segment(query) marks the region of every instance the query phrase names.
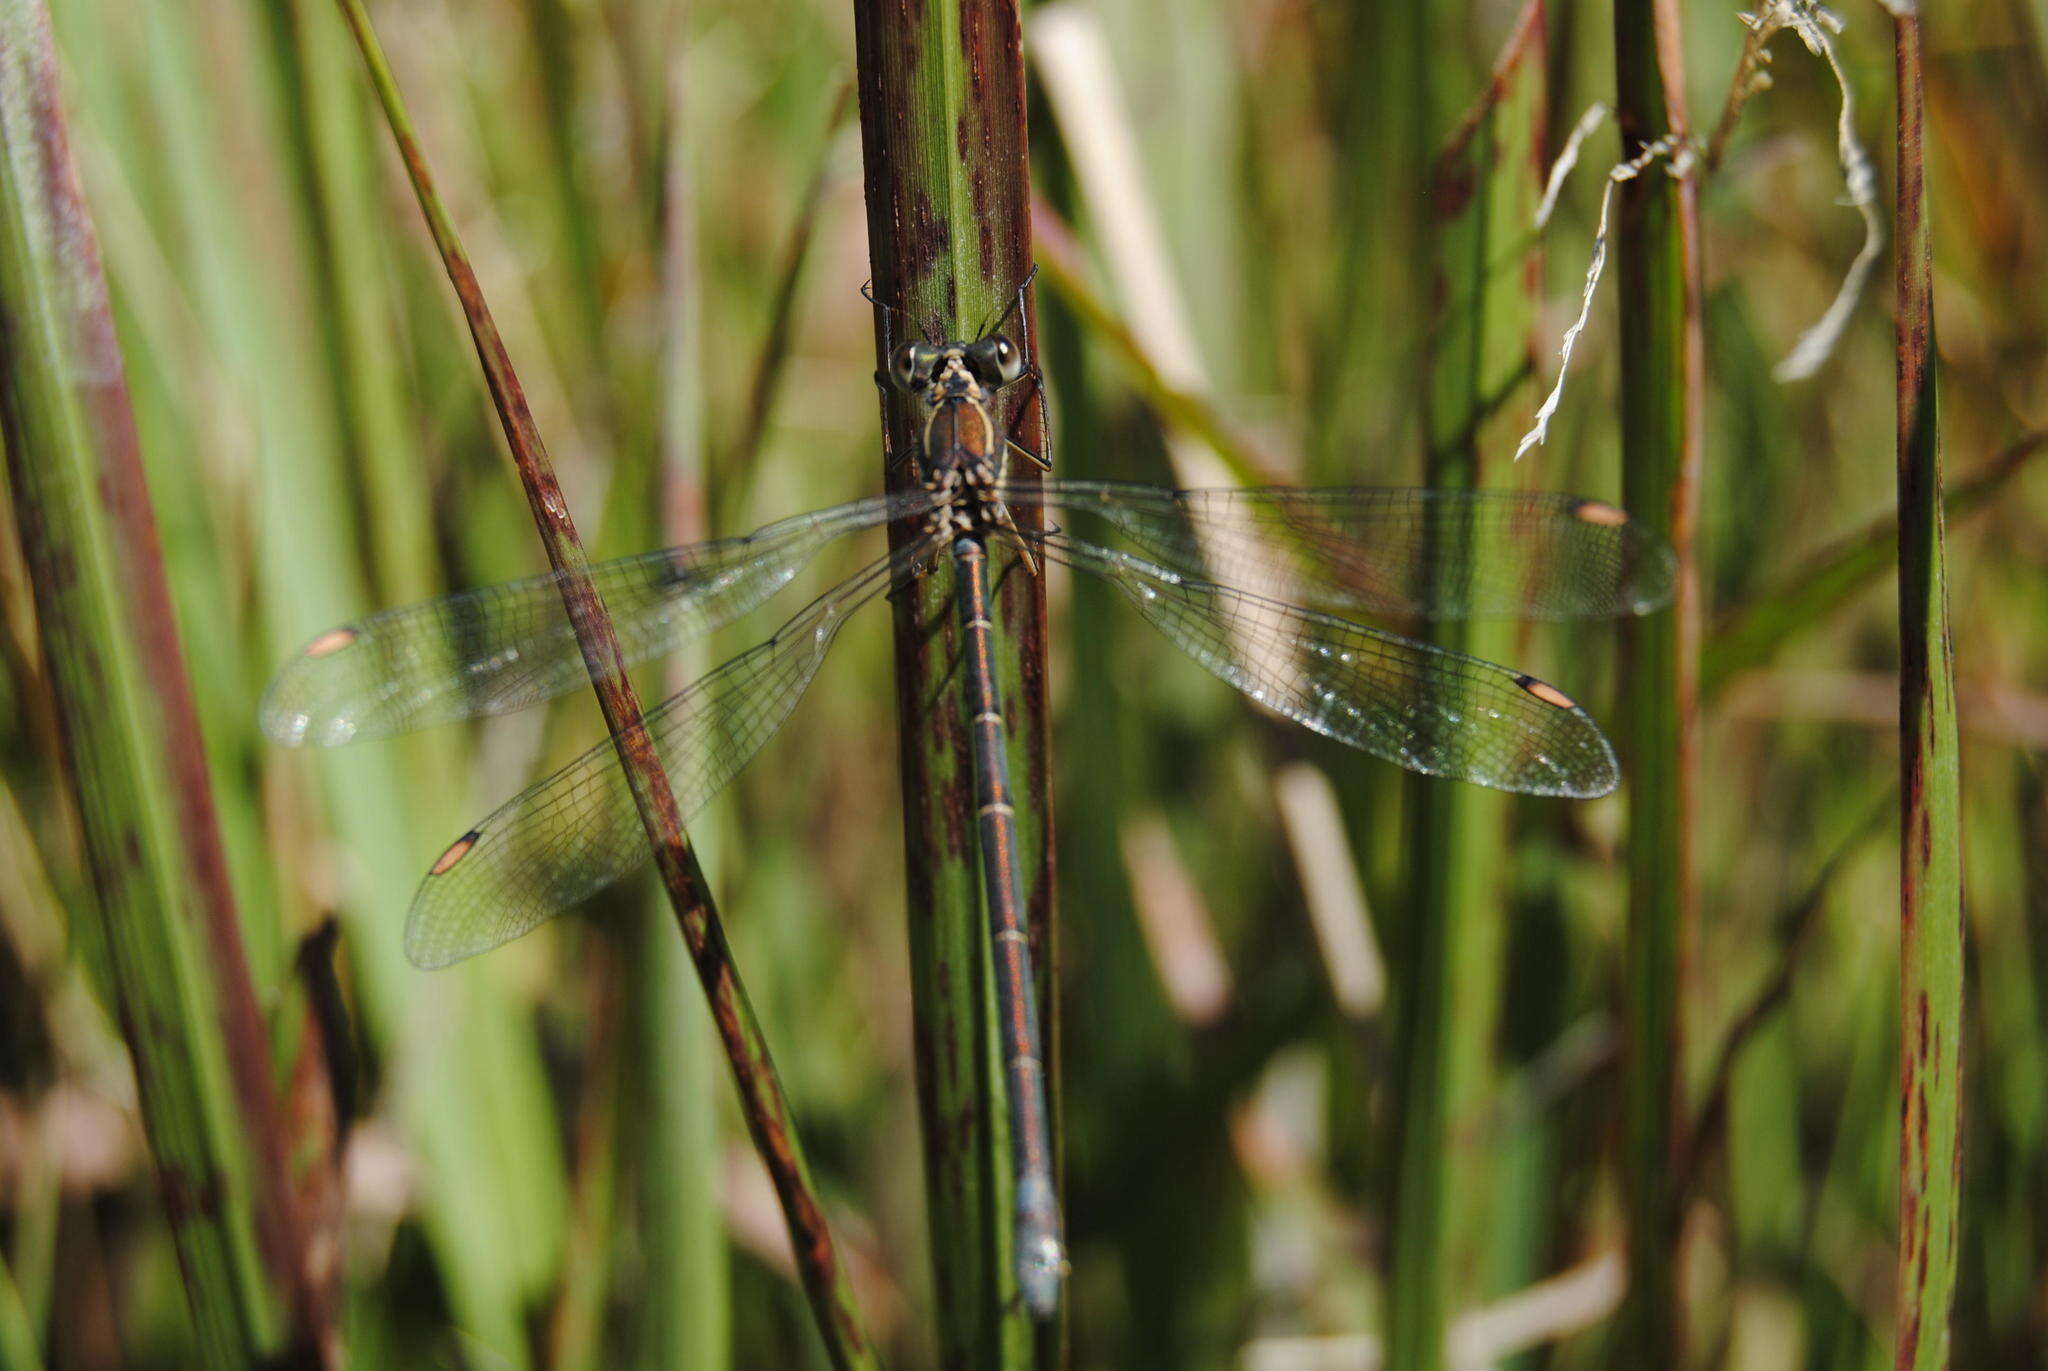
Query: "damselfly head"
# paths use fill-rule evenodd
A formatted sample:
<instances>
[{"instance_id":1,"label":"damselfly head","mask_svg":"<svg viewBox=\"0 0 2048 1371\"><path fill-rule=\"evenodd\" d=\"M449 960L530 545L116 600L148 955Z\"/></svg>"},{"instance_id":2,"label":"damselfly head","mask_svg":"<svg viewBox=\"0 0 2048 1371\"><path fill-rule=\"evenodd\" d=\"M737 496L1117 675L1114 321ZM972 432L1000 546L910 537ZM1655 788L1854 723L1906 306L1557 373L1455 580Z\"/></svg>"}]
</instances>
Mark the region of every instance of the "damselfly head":
<instances>
[{"instance_id":1,"label":"damselfly head","mask_svg":"<svg viewBox=\"0 0 2048 1371\"><path fill-rule=\"evenodd\" d=\"M946 344L906 343L897 347L890 357L889 376L900 389L914 394L924 392L939 382L942 391L955 393L972 388L971 382L993 389L1009 384L1021 376L1024 364L1020 348L1001 335L992 335L975 342Z\"/></svg>"}]
</instances>

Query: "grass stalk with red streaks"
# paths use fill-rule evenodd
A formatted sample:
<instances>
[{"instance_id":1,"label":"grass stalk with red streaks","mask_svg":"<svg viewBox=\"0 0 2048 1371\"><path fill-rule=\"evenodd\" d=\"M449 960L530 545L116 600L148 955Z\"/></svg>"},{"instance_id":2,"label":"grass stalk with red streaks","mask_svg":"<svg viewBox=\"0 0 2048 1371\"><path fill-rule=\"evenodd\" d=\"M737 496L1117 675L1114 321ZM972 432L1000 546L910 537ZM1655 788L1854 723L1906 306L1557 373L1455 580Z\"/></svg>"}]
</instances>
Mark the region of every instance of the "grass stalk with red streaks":
<instances>
[{"instance_id":1,"label":"grass stalk with red streaks","mask_svg":"<svg viewBox=\"0 0 2048 1371\"><path fill-rule=\"evenodd\" d=\"M916 1039L941 1365L1013 1367L1029 1364L1035 1334L1017 1299L1012 1264L1007 1122L981 902L968 734L952 672L958 649L948 578L935 575L895 599L906 860ZM873 291L879 300L904 312L887 320L899 342L908 334L968 338L1003 309L1029 271L1031 256L1023 74L1018 9L1013 0L917 0L905 6L865 0L856 6L856 49ZM1043 678L1043 578L1013 573L997 585L996 676L1006 706L1011 775L1019 777L1020 871L1045 1024L1056 1024ZM884 400L887 452L903 454L914 441L907 405ZM1035 414L1027 408L1017 435L1026 446L1040 447ZM1057 1087L1056 1035L1048 1031L1046 1057ZM914 464L904 463L890 479L915 480Z\"/></svg>"},{"instance_id":2,"label":"grass stalk with red streaks","mask_svg":"<svg viewBox=\"0 0 2048 1371\"><path fill-rule=\"evenodd\" d=\"M1962 1171L1963 901L1960 751L1947 591L1930 229L1926 193L1922 37L1918 13L1909 3L1894 8L1897 109L1896 273L1897 457L1899 562L1901 815L1900 1201L1895 1363L1904 1371L1938 1371L1950 1364L1950 1319L1958 1274Z\"/></svg>"}]
</instances>

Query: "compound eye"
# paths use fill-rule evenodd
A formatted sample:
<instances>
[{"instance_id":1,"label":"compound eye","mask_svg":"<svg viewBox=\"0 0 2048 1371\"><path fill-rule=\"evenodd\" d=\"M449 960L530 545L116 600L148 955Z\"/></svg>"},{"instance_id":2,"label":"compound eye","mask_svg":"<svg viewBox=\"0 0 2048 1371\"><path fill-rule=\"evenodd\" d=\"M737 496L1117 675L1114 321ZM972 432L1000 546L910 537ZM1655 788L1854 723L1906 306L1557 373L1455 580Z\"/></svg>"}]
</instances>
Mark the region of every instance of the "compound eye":
<instances>
[{"instance_id":1,"label":"compound eye","mask_svg":"<svg viewBox=\"0 0 2048 1371\"><path fill-rule=\"evenodd\" d=\"M976 359L986 378L993 383L1005 384L1015 381L1022 374L1023 366L1021 351L1005 337L997 336L988 339L977 345Z\"/></svg>"},{"instance_id":2,"label":"compound eye","mask_svg":"<svg viewBox=\"0 0 2048 1371\"><path fill-rule=\"evenodd\" d=\"M1000 379L1006 383L1016 380L1022 374L1023 366L1021 351L1007 339L999 337L994 340L994 350Z\"/></svg>"},{"instance_id":3,"label":"compound eye","mask_svg":"<svg viewBox=\"0 0 2048 1371\"><path fill-rule=\"evenodd\" d=\"M913 388L917 378L918 362L916 345L907 343L897 347L891 357L889 367L891 377L898 386L906 390Z\"/></svg>"}]
</instances>

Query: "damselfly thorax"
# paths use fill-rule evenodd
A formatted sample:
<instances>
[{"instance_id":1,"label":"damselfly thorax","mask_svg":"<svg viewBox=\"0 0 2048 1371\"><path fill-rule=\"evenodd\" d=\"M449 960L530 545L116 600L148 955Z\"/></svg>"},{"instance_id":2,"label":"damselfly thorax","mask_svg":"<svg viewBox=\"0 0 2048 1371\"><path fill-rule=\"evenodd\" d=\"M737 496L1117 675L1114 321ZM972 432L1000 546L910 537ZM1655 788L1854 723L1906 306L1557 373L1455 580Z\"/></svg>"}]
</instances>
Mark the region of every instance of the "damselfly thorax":
<instances>
[{"instance_id":1,"label":"damselfly thorax","mask_svg":"<svg viewBox=\"0 0 2048 1371\"><path fill-rule=\"evenodd\" d=\"M1000 493L1011 456L1021 456L1043 469L1044 460L1014 440L1001 413L999 397L1026 376L1026 360L1021 350L999 333L971 342L905 343L891 353L888 378L917 401L917 443L912 452L922 486L943 501L928 517L927 527L934 535L1011 536L1035 568L1035 561Z\"/></svg>"}]
</instances>

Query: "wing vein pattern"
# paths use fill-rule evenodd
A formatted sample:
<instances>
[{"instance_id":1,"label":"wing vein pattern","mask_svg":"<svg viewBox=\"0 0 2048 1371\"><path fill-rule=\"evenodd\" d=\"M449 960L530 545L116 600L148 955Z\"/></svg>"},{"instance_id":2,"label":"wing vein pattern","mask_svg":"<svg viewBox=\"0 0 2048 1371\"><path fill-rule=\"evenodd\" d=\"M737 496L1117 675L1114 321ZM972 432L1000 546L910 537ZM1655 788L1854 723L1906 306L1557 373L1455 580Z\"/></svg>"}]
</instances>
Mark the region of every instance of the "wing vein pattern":
<instances>
[{"instance_id":1,"label":"wing vein pattern","mask_svg":"<svg viewBox=\"0 0 2048 1371\"><path fill-rule=\"evenodd\" d=\"M590 679L560 595L560 575L552 573L471 590L374 614L314 639L280 672L264 699L260 718L266 734L280 743L332 745L401 733L465 718L510 712L580 688ZM772 523L748 535L647 552L598 564L590 569L629 665L653 659L740 617L786 586L822 547L839 536L926 512L938 502L929 491L911 490L852 502Z\"/></svg>"},{"instance_id":2,"label":"wing vein pattern","mask_svg":"<svg viewBox=\"0 0 2048 1371\"><path fill-rule=\"evenodd\" d=\"M1189 577L1139 558L1054 532L1040 543L1048 557L1108 578L1143 615L1195 661L1266 708L1324 735L1411 770L1528 794L1580 797L1604 795L1619 782L1612 748L1591 719L1557 688L1495 664L1229 586Z\"/></svg>"},{"instance_id":3,"label":"wing vein pattern","mask_svg":"<svg viewBox=\"0 0 2048 1371\"><path fill-rule=\"evenodd\" d=\"M1154 565L1187 576L1235 586L1269 598L1397 616L1563 619L1642 613L1670 600L1676 567L1665 541L1612 505L1555 493L1391 488L1256 488L1171 491L1154 486L1050 480L1043 486L1004 486L1004 499L1104 523ZM1069 531L1091 538L1097 530L1085 524Z\"/></svg>"},{"instance_id":4,"label":"wing vein pattern","mask_svg":"<svg viewBox=\"0 0 2048 1371\"><path fill-rule=\"evenodd\" d=\"M610 738L506 803L449 848L421 884L409 914L404 943L409 958L424 969L442 966L511 941L650 861L650 849ZM847 616L885 590L915 575L936 543L929 536L906 545L863 569L798 612L770 638L704 676L648 713L645 722L686 821L703 808L780 728L808 687Z\"/></svg>"}]
</instances>

